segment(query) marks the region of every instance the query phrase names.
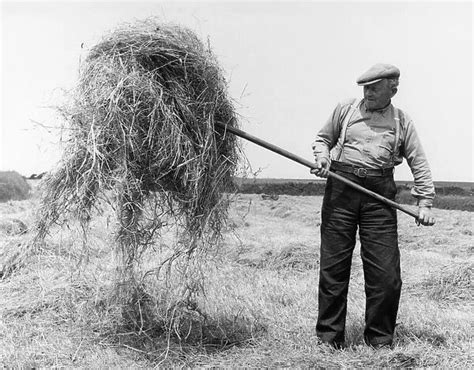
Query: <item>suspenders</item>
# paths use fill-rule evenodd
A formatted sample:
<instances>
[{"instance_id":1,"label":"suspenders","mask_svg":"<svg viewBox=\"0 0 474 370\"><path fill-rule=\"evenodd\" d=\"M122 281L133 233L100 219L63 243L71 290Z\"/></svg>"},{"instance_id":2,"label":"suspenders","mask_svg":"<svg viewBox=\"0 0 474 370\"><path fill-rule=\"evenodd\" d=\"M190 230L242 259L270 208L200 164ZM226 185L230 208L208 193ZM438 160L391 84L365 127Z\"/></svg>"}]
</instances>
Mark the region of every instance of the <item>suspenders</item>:
<instances>
[{"instance_id":1,"label":"suspenders","mask_svg":"<svg viewBox=\"0 0 474 370\"><path fill-rule=\"evenodd\" d=\"M395 135L393 152L391 157L392 167L393 165L394 167L396 154L399 152L400 144L401 146L400 138L400 134L402 122L400 121L403 120L404 122L404 118L401 112L398 108L394 108L395 110L395 118L394 116L395 122Z\"/></svg>"},{"instance_id":2,"label":"suspenders","mask_svg":"<svg viewBox=\"0 0 474 370\"><path fill-rule=\"evenodd\" d=\"M338 119L342 120L342 125L336 147L337 154L334 159L335 160L339 161L342 155L346 134L347 128L350 122L351 122L352 116L356 113L358 104L355 104L356 102L360 103L361 100L355 99L353 99L350 104L350 106L349 110L345 112L345 113L341 118L340 115L340 111L337 115L339 118ZM350 115L348 119L346 119L347 113L348 115L350 111Z\"/></svg>"},{"instance_id":3,"label":"suspenders","mask_svg":"<svg viewBox=\"0 0 474 370\"><path fill-rule=\"evenodd\" d=\"M362 101L362 99L353 99L349 104L351 105L346 112L341 116L342 107L339 107L339 112L336 112L336 116L342 121L342 125L337 143L335 147L335 151L332 159L338 161L340 160L343 154L343 150L344 144L346 137L346 133L349 126L363 120L363 118L358 120L352 120L353 115L357 112L358 107ZM395 135L393 149L389 165L389 167L393 167L395 162L395 158L400 146L400 134L402 122L404 119L402 112L399 109L394 107L395 113ZM349 116L346 120L346 118L349 114Z\"/></svg>"}]
</instances>

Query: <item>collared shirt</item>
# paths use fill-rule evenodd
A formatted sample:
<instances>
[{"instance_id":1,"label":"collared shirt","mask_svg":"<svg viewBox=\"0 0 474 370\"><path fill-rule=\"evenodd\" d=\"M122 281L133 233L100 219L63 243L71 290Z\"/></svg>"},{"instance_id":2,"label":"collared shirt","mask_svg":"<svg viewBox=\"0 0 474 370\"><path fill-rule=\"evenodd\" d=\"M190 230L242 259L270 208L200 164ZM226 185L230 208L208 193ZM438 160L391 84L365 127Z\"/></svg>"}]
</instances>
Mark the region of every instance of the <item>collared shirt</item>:
<instances>
[{"instance_id":1,"label":"collared shirt","mask_svg":"<svg viewBox=\"0 0 474 370\"><path fill-rule=\"evenodd\" d=\"M373 111L367 110L363 100L357 100L353 99L339 104L318 134L313 144L313 152L316 157L324 157L329 160L336 160L362 167L379 169L393 167L400 164L405 157L414 177L414 186L411 194L418 199L419 205L431 206L435 193L430 168L416 131L412 120L406 113L390 104L381 110Z\"/></svg>"}]
</instances>

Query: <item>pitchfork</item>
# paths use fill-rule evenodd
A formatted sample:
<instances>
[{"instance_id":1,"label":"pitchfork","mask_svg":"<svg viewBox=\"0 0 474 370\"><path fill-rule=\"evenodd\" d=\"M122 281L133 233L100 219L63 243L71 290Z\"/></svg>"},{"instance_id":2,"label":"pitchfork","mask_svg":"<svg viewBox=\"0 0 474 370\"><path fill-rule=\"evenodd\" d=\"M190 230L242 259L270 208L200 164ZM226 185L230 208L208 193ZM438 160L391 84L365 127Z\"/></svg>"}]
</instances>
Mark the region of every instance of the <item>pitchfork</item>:
<instances>
[{"instance_id":1,"label":"pitchfork","mask_svg":"<svg viewBox=\"0 0 474 370\"><path fill-rule=\"evenodd\" d=\"M241 130L216 121L217 125L223 129L235 135L245 139L276 153L312 169L317 169L316 164L296 155L268 142L247 133ZM403 206L381 195L367 189L351 181L344 177L329 171L328 176L342 182L351 187L376 199L415 218L417 221L418 217L418 213L409 208Z\"/></svg>"}]
</instances>

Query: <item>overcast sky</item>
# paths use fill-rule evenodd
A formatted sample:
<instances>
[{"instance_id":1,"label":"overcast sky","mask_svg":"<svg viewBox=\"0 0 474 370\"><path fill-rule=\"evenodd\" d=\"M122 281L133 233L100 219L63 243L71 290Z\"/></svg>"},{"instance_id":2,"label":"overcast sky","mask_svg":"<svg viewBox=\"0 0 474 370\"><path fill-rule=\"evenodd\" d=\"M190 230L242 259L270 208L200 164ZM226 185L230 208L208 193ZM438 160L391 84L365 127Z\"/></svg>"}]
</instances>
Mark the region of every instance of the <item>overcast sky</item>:
<instances>
[{"instance_id":1,"label":"overcast sky","mask_svg":"<svg viewBox=\"0 0 474 370\"><path fill-rule=\"evenodd\" d=\"M25 175L49 170L60 157L57 130L46 128L60 124L51 107L60 102L62 89L71 89L77 81L79 62L105 32L122 23L153 16L191 28L204 40L209 38L211 46L221 63L229 81L230 94L238 103L238 111L244 118L241 123L244 130L308 159L312 159L311 142L339 100L361 96L362 90L355 83L356 78L376 62L394 63L401 71L399 92L393 100L394 105L408 112L413 119L430 162L435 181L473 181L472 34L472 2L248 2L44 2L1 2L1 130L0 170L16 170ZM245 152L255 170L261 169L260 177L287 178L311 178L308 169L250 143L245 143ZM396 180L412 180L410 172L406 164L397 167Z\"/></svg>"}]
</instances>

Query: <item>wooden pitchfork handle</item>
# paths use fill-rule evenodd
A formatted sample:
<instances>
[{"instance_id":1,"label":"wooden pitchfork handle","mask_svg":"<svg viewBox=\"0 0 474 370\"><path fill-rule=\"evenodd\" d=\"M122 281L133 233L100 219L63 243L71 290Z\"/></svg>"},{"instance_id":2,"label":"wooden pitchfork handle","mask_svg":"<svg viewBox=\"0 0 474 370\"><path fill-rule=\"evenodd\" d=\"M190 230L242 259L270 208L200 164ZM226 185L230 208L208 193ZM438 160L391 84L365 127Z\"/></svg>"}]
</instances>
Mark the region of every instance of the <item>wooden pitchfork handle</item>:
<instances>
[{"instance_id":1,"label":"wooden pitchfork handle","mask_svg":"<svg viewBox=\"0 0 474 370\"><path fill-rule=\"evenodd\" d=\"M252 142L267 149L283 156L303 165L312 169L317 169L316 164L296 155L268 142L247 133L239 129L232 127L220 122L216 122L216 125L228 132ZM332 172L328 171L328 176L342 182L351 187L376 199L415 218L417 221L418 217L418 213L409 208L403 206L381 195L367 189L351 181L344 177Z\"/></svg>"}]
</instances>

